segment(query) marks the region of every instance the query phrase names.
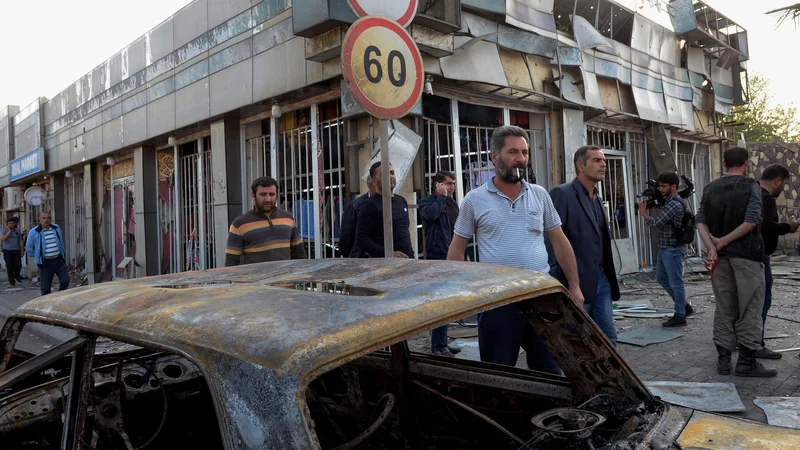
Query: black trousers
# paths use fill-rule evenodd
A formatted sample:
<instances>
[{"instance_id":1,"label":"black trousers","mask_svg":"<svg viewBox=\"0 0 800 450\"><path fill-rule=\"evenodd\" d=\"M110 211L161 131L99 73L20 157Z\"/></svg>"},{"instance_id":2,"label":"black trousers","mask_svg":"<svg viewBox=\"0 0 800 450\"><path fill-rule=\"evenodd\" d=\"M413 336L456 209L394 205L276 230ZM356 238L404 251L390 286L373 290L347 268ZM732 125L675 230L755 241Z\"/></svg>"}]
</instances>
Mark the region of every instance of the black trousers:
<instances>
[{"instance_id":1,"label":"black trousers","mask_svg":"<svg viewBox=\"0 0 800 450\"><path fill-rule=\"evenodd\" d=\"M59 291L62 291L68 288L70 280L65 258L61 257L56 259L44 259L42 264L38 265L40 273L41 282L40 291L43 296L51 293L52 282L54 277L57 276L60 283Z\"/></svg>"},{"instance_id":2,"label":"black trousers","mask_svg":"<svg viewBox=\"0 0 800 450\"><path fill-rule=\"evenodd\" d=\"M7 271L8 277L10 283L14 283L16 279L20 278L20 273L22 265L21 262L21 251L15 251L3 250L3 256L7 267Z\"/></svg>"}]
</instances>

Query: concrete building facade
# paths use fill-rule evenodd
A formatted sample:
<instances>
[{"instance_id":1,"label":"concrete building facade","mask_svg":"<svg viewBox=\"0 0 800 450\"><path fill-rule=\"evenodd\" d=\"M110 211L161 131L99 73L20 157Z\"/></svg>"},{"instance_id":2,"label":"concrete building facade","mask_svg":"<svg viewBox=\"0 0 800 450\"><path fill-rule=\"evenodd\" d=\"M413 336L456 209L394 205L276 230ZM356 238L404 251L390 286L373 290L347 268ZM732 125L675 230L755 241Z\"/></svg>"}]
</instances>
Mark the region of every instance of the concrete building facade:
<instances>
[{"instance_id":1,"label":"concrete building facade","mask_svg":"<svg viewBox=\"0 0 800 450\"><path fill-rule=\"evenodd\" d=\"M294 214L311 258L336 257L340 215L353 196L366 191L363 174L378 150L378 123L358 106L342 79L340 55L344 33L356 18L344 0L195 0L50 99L40 98L22 108L10 106L0 110L0 176L4 215L20 215L27 230L35 225L39 211L49 210L68 235L69 265L87 272L91 283L126 276L125 261L138 265L138 276L222 267L229 222L251 206L248 186L257 176L270 175L280 181L279 205ZM440 169L457 173L458 199L494 175L487 144L493 128L506 124L520 125L530 133L531 160L527 179L549 188L573 178L572 154L583 144L602 146L609 162L608 179L601 189L612 227L619 272L628 273L651 267L655 257L650 233L635 213L636 194L659 172L675 169L696 181L698 193L721 170L719 155L729 142L723 118L746 99L747 31L701 2L689 0L438 0L421 2L418 15L408 30L422 52L425 73L433 88L406 118L394 122L390 145L403 180L397 191L413 205L431 190L431 178ZM36 206L25 199L25 192L37 194ZM412 233L420 250L422 233ZM412 228L419 224L412 206Z\"/></svg>"}]
</instances>

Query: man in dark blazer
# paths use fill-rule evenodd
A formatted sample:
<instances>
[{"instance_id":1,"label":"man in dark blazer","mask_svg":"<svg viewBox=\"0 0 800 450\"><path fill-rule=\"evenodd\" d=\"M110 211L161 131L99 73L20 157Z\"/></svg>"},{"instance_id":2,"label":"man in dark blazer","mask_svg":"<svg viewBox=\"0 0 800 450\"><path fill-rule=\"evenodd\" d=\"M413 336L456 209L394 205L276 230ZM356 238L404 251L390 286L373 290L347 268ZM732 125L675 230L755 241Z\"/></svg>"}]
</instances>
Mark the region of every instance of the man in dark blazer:
<instances>
[{"instance_id":1,"label":"man in dark blazer","mask_svg":"<svg viewBox=\"0 0 800 450\"><path fill-rule=\"evenodd\" d=\"M584 295L584 309L608 338L616 345L617 335L613 315L613 301L620 297L611 247L611 238L607 220L597 187L598 182L606 180L606 162L602 150L594 146L584 146L577 150L574 156L574 165L578 175L573 181L554 188L550 193L553 203L561 218L563 231L572 245L577 261L580 283L580 288ZM550 274L568 287L567 279L559 265L548 241L548 250L551 270Z\"/></svg>"}]
</instances>

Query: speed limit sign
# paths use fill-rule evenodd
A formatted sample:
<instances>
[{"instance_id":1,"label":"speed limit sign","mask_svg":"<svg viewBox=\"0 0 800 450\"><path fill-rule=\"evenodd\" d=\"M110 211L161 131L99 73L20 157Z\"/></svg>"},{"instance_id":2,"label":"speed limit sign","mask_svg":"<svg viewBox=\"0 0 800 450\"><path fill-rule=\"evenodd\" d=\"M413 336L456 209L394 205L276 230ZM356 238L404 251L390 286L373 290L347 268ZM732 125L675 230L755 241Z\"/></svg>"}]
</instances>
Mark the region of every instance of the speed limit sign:
<instances>
[{"instance_id":1,"label":"speed limit sign","mask_svg":"<svg viewBox=\"0 0 800 450\"><path fill-rule=\"evenodd\" d=\"M419 101L423 89L424 77L421 57L416 44L406 30L394 21L382 17L366 16L352 24L345 37L342 53L342 66L344 78L355 98L364 109L374 116L383 119L395 119L405 116Z\"/></svg>"}]
</instances>

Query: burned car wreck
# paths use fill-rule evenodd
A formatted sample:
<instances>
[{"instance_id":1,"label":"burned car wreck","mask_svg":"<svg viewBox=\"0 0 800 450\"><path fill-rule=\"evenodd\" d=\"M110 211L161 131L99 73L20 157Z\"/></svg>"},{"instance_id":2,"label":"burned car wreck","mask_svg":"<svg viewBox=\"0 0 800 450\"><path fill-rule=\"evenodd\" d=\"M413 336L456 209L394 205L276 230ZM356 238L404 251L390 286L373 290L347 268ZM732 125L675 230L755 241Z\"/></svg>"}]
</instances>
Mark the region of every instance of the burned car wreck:
<instances>
[{"instance_id":1,"label":"burned car wreck","mask_svg":"<svg viewBox=\"0 0 800 450\"><path fill-rule=\"evenodd\" d=\"M140 448L313 449L387 448L442 449L606 449L671 448L688 421L686 412L655 399L602 333L557 281L539 273L496 265L391 259L387 260L330 260L278 262L105 283L53 294L24 304L6 322L0 335L3 357L0 369L0 440L4 449L136 449ZM523 369L409 351L409 337L466 316L513 303L536 328L564 372L563 377ZM35 323L74 329L76 337L35 356L14 347L24 330ZM440 279L442 263L453 276Z\"/></svg>"}]
</instances>

